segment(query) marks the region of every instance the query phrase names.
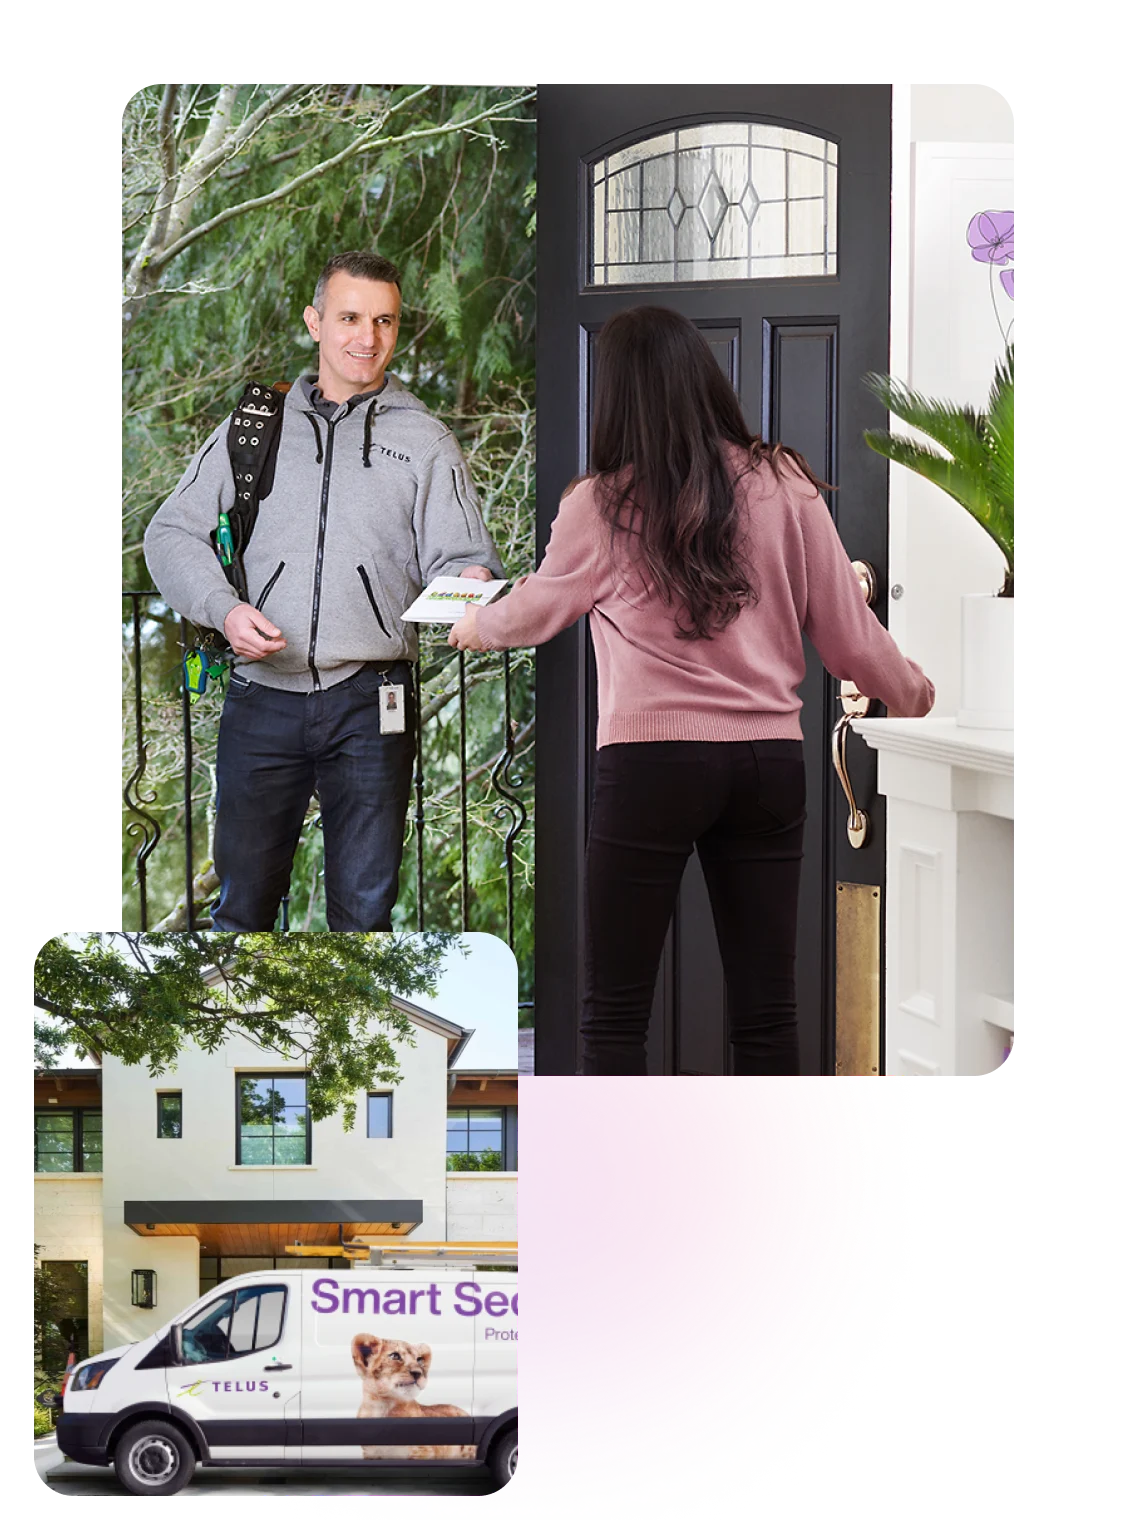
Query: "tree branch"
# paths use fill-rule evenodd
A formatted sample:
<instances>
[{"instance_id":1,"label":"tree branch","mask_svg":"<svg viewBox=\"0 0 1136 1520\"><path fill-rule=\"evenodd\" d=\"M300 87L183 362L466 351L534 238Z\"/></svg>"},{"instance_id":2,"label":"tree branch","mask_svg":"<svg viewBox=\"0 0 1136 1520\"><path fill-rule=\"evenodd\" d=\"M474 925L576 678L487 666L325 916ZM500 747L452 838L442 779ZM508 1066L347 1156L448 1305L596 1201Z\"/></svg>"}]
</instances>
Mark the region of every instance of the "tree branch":
<instances>
[{"instance_id":1,"label":"tree branch","mask_svg":"<svg viewBox=\"0 0 1136 1520\"><path fill-rule=\"evenodd\" d=\"M423 724L431 720L459 695L461 688L460 683L444 689L432 697L423 705L421 719ZM496 679L496 671L475 672L466 678L465 687L467 693L476 686Z\"/></svg>"},{"instance_id":2,"label":"tree branch","mask_svg":"<svg viewBox=\"0 0 1136 1520\"><path fill-rule=\"evenodd\" d=\"M530 718L518 731L514 737L515 752L513 756L513 764L518 763L529 750L519 748L528 740L535 728L535 720ZM465 787L485 773L493 770L502 758L499 752L486 761L465 774L464 783ZM457 781L430 796L429 803L432 808L443 802L451 796L460 791L463 781Z\"/></svg>"},{"instance_id":3,"label":"tree branch","mask_svg":"<svg viewBox=\"0 0 1136 1520\"><path fill-rule=\"evenodd\" d=\"M492 106L464 120L451 120L439 126L420 129L385 138L376 134L386 122L385 115L380 126L366 133L339 153L305 171L271 192L227 208L205 222L187 232L153 257L148 267L158 272L182 251L204 236L237 217L284 199L299 188L370 147L391 147L465 130L472 125L532 97L533 91L496 107Z\"/></svg>"},{"instance_id":4,"label":"tree branch","mask_svg":"<svg viewBox=\"0 0 1136 1520\"><path fill-rule=\"evenodd\" d=\"M225 158L231 157L245 146L270 117L278 113L282 107L299 94L304 87L298 84L289 84L281 87L239 124L235 130L227 134L219 145L201 159L198 168L202 178Z\"/></svg>"},{"instance_id":5,"label":"tree branch","mask_svg":"<svg viewBox=\"0 0 1136 1520\"><path fill-rule=\"evenodd\" d=\"M192 117L193 112L204 85L198 84L194 88L188 100L184 103L180 114L175 136L175 145L181 141Z\"/></svg>"},{"instance_id":6,"label":"tree branch","mask_svg":"<svg viewBox=\"0 0 1136 1520\"><path fill-rule=\"evenodd\" d=\"M88 1048L93 1051L102 1051L104 1047L101 1040L83 1021L72 1009L59 1007L53 1011L53 1016L68 1024L72 1029L84 1036Z\"/></svg>"},{"instance_id":7,"label":"tree branch","mask_svg":"<svg viewBox=\"0 0 1136 1520\"><path fill-rule=\"evenodd\" d=\"M173 126L174 111L180 88L177 84L167 84L164 88L159 113L158 131L159 143L159 158L162 176L155 209L156 240L160 242L164 238L170 212L170 203L176 176L176 153Z\"/></svg>"}]
</instances>

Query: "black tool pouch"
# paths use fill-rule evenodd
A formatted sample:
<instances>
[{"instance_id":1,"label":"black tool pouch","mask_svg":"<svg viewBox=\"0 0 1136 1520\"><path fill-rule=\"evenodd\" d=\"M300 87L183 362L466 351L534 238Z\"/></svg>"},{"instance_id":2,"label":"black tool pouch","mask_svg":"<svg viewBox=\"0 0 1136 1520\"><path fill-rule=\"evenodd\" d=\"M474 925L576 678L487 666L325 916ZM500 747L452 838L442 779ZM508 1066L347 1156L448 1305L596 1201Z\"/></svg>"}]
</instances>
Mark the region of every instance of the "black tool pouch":
<instances>
[{"instance_id":1,"label":"black tool pouch","mask_svg":"<svg viewBox=\"0 0 1136 1520\"><path fill-rule=\"evenodd\" d=\"M249 600L243 557L254 528L260 503L271 492L285 397L284 391L255 382L249 382L230 418L227 441L236 492L234 504L228 515L232 542L232 560L224 569L227 577L242 600ZM216 551L218 546L216 529L211 536Z\"/></svg>"},{"instance_id":2,"label":"black tool pouch","mask_svg":"<svg viewBox=\"0 0 1136 1520\"><path fill-rule=\"evenodd\" d=\"M225 564L217 528L210 534L211 542L228 580L242 600L249 601L243 556L252 535L261 500L271 492L287 385L267 386L257 382L249 382L230 418L227 441L236 494L234 504L227 515L232 546L230 563ZM210 654L229 652L230 646L222 631L195 625L196 647Z\"/></svg>"}]
</instances>

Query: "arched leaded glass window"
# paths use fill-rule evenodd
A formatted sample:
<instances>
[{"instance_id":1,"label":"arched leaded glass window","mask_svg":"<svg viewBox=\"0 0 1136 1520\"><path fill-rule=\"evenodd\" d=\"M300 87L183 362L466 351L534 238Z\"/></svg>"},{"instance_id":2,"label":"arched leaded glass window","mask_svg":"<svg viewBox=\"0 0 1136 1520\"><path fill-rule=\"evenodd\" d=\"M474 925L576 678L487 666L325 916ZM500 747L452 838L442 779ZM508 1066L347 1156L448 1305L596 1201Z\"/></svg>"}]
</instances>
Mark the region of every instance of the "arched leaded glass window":
<instances>
[{"instance_id":1,"label":"arched leaded glass window","mask_svg":"<svg viewBox=\"0 0 1136 1520\"><path fill-rule=\"evenodd\" d=\"M837 143L799 130L756 122L713 122L672 129L604 156L590 164L593 212L589 284L604 285L766 278L837 273Z\"/></svg>"}]
</instances>

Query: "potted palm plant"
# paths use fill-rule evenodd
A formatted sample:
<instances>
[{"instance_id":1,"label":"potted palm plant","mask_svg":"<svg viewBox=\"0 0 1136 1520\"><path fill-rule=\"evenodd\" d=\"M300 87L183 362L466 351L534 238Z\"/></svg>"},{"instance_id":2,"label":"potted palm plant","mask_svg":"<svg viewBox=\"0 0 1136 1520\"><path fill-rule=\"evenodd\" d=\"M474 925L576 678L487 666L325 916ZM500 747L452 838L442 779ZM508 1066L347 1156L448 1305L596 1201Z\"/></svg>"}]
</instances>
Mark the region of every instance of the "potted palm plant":
<instances>
[{"instance_id":1,"label":"potted palm plant","mask_svg":"<svg viewBox=\"0 0 1136 1520\"><path fill-rule=\"evenodd\" d=\"M967 406L926 398L890 377L874 374L864 377L868 387L897 417L920 431L930 442L881 430L865 431L865 440L874 451L906 467L943 489L963 506L995 541L1006 562L1005 576L1000 591L963 596L960 726L1009 729L1013 724L1013 414L1014 357L1012 345L997 366L986 412L979 412Z\"/></svg>"}]
</instances>

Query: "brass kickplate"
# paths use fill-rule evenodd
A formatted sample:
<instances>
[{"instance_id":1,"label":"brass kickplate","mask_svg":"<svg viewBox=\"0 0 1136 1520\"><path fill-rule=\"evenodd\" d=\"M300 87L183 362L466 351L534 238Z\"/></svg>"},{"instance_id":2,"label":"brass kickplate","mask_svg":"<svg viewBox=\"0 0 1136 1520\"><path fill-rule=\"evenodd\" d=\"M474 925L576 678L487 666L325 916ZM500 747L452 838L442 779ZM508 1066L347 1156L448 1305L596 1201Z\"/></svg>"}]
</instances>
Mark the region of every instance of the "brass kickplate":
<instances>
[{"instance_id":1,"label":"brass kickplate","mask_svg":"<svg viewBox=\"0 0 1136 1520\"><path fill-rule=\"evenodd\" d=\"M880 1065L880 887L839 881L836 888L836 996L835 1001L836 1071L837 1075L879 1075Z\"/></svg>"}]
</instances>

